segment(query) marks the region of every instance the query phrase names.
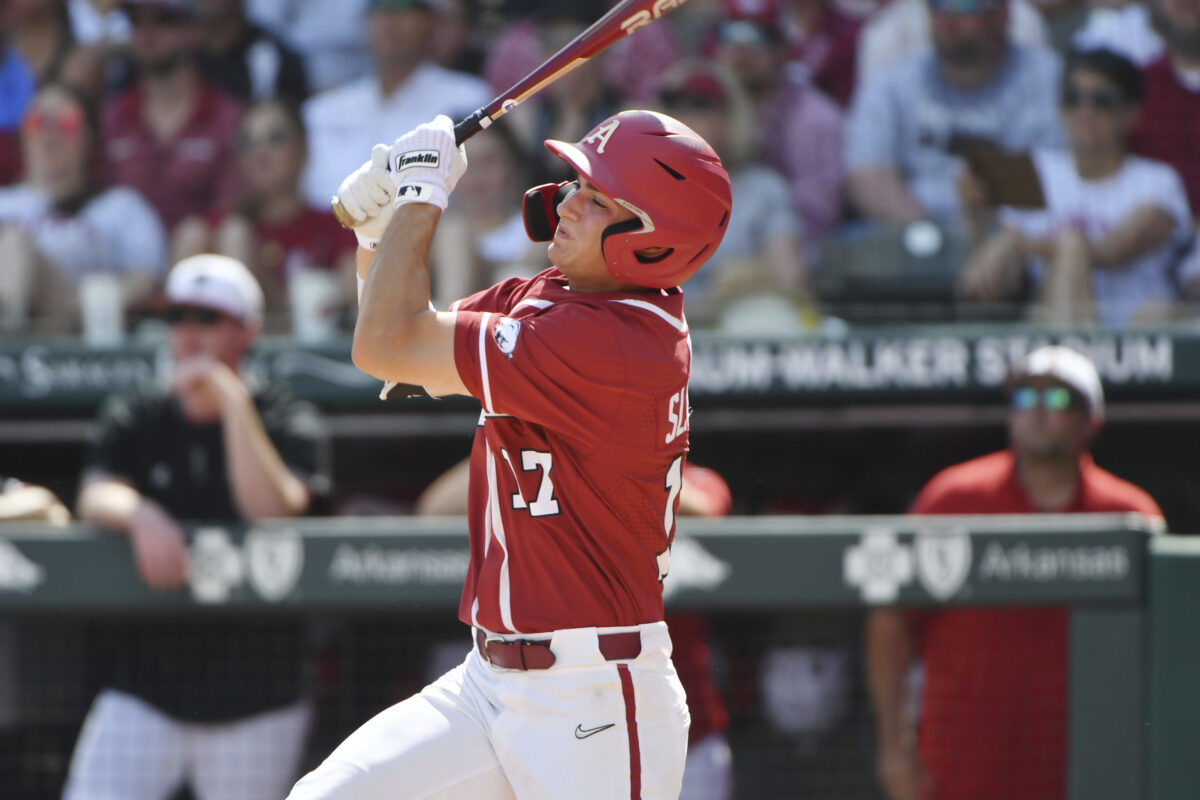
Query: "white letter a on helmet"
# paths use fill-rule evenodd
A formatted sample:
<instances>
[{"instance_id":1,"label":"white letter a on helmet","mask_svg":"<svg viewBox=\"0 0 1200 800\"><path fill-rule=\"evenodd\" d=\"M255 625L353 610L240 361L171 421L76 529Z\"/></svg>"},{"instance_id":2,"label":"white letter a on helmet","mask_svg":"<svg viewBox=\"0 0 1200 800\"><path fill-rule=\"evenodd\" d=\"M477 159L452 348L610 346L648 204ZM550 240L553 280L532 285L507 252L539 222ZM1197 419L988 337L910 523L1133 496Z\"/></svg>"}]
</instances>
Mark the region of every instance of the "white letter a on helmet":
<instances>
[{"instance_id":1,"label":"white letter a on helmet","mask_svg":"<svg viewBox=\"0 0 1200 800\"><path fill-rule=\"evenodd\" d=\"M620 124L620 120L612 119L593 130L583 141L593 145L599 139L599 144L596 149L597 154L603 154L605 149L606 144Z\"/></svg>"}]
</instances>

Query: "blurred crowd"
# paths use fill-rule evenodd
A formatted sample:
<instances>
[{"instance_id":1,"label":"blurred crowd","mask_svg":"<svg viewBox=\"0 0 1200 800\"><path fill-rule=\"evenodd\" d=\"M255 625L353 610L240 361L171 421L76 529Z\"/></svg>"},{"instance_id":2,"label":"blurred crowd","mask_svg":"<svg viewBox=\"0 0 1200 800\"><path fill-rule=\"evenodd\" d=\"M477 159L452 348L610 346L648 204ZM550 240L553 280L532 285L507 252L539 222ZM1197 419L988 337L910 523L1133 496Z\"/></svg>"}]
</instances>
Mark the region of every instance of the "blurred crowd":
<instances>
[{"instance_id":1,"label":"blurred crowd","mask_svg":"<svg viewBox=\"0 0 1200 800\"><path fill-rule=\"evenodd\" d=\"M734 210L724 244L687 288L689 317L695 327L787 334L818 330L825 322L986 319L1116 327L1178 319L1200 294L1200 255L1194 254L1192 208L1200 199L1200 161L1191 140L1200 115L1200 4L1186 0L691 0L543 90L467 146L471 166L442 223L433 252L434 297L443 305L505 276L534 274L546 264L545 252L524 236L519 198L532 185L566 176L540 143L548 137L574 141L616 109L659 108L691 125L719 150L733 178ZM7 0L0 26L0 328L10 333L80 336L105 344L152 325L164 309L163 286L168 265L201 252L227 254L249 265L265 290L267 330L314 340L348 329L354 315L353 238L329 214L329 198L371 149L441 112L460 119L508 87L606 11L605 0Z\"/></svg>"}]
</instances>

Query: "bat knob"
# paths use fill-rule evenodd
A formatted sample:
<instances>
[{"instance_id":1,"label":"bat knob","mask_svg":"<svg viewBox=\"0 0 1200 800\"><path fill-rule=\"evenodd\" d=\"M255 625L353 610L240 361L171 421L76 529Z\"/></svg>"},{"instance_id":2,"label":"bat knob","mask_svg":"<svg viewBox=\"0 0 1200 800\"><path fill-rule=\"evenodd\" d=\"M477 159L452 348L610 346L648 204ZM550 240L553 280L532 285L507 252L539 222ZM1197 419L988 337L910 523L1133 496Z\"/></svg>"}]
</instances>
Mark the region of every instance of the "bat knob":
<instances>
[{"instance_id":1,"label":"bat knob","mask_svg":"<svg viewBox=\"0 0 1200 800\"><path fill-rule=\"evenodd\" d=\"M336 195L331 198L331 208L334 215L338 222L346 229L353 229L356 225L355 221L346 209L339 198Z\"/></svg>"}]
</instances>

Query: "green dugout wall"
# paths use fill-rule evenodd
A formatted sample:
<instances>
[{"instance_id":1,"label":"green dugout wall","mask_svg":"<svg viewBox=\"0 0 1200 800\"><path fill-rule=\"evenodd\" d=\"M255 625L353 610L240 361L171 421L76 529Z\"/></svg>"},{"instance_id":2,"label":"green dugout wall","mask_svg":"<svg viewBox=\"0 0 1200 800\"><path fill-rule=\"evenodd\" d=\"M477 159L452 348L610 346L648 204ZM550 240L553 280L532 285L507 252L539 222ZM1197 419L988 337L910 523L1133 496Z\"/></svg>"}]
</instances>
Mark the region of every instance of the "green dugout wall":
<instances>
[{"instance_id":1,"label":"green dugout wall","mask_svg":"<svg viewBox=\"0 0 1200 800\"><path fill-rule=\"evenodd\" d=\"M1071 606L1070 800L1171 800L1200 796L1200 761L1196 736L1200 715L1200 540L1162 535L1153 522L1137 515L1049 515L980 517L765 517L681 520L666 588L670 608L716 611L956 604L1063 604ZM148 590L136 574L125 539L86 527L55 529L32 525L0 525L0 617L133 612L191 614L223 609L312 613L337 610L403 614L406 610L440 608L453 616L468 558L463 519L342 518L276 521L244 529L202 524L190 526L193 573L188 590L164 596Z\"/></svg>"}]
</instances>

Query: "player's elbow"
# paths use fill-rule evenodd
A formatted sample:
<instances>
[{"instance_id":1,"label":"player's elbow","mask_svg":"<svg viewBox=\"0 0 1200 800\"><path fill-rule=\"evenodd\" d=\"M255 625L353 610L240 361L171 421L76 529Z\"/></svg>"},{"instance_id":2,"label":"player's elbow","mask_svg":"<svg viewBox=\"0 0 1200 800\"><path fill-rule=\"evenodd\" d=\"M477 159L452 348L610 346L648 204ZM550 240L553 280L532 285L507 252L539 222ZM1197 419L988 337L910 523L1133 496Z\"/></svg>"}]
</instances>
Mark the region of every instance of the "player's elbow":
<instances>
[{"instance_id":1,"label":"player's elbow","mask_svg":"<svg viewBox=\"0 0 1200 800\"><path fill-rule=\"evenodd\" d=\"M402 379L402 369L411 337L407 326L393 322L385 327L376 328L371 326L360 325L356 327L352 344L351 359L355 366L364 372L384 381Z\"/></svg>"},{"instance_id":2,"label":"player's elbow","mask_svg":"<svg viewBox=\"0 0 1200 800\"><path fill-rule=\"evenodd\" d=\"M377 378L384 379L381 373L385 370L382 358L382 349L371 336L364 334L360 330L356 330L353 338L351 358L353 364L362 371Z\"/></svg>"}]
</instances>

